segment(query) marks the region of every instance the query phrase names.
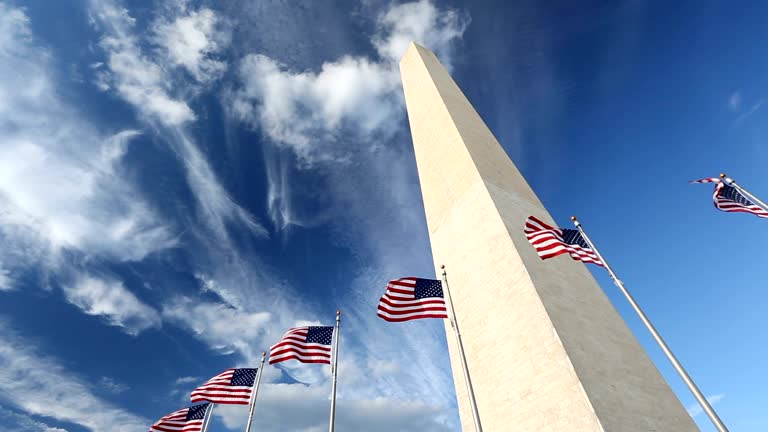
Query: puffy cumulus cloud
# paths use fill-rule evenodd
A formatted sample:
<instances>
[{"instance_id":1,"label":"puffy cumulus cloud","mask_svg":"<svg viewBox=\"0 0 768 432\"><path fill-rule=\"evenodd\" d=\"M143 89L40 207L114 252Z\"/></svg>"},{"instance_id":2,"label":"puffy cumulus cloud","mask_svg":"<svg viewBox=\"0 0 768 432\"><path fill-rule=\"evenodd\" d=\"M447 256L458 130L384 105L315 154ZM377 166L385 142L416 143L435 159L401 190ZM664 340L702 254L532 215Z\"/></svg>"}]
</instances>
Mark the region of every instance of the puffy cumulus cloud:
<instances>
[{"instance_id":1,"label":"puffy cumulus cloud","mask_svg":"<svg viewBox=\"0 0 768 432\"><path fill-rule=\"evenodd\" d=\"M99 398L90 389L90 384L62 366L59 361L36 349L29 338L24 338L11 329L8 322L0 316L0 393L4 402L13 407L32 415L47 417L66 422L74 423L92 431L105 431L126 432L146 429L150 422ZM55 431L58 429L41 426L31 430Z\"/></svg>"},{"instance_id":2,"label":"puffy cumulus cloud","mask_svg":"<svg viewBox=\"0 0 768 432\"><path fill-rule=\"evenodd\" d=\"M373 37L373 43L381 57L392 62L398 61L404 54L409 44L415 42L425 46L434 51L439 57L444 65L450 68L452 45L461 38L469 22L467 16L455 10L447 9L440 10L429 0L421 0L417 2L401 4L390 9L378 19L378 24L381 32Z\"/></svg>"},{"instance_id":3,"label":"puffy cumulus cloud","mask_svg":"<svg viewBox=\"0 0 768 432\"><path fill-rule=\"evenodd\" d=\"M161 327L161 320L157 311L143 303L120 282L112 280L99 278L87 275L79 275L75 281L62 287L66 300L81 309L84 313L104 318L109 324L120 327L129 334L136 335L142 331L151 328Z\"/></svg>"},{"instance_id":4,"label":"puffy cumulus cloud","mask_svg":"<svg viewBox=\"0 0 768 432\"><path fill-rule=\"evenodd\" d=\"M0 2L0 144L0 240L6 247L0 248L0 258L4 271L1 285L7 288L9 278L15 268L31 265L52 269L58 268L60 251L75 250L87 255L103 256L122 261L139 260L151 253L175 246L176 242L169 228L147 203L136 189L122 166L123 158L130 140L139 133L130 129L107 137L99 133L65 100L58 96L50 52L36 45L29 29L29 21L23 10L11 8Z\"/></svg>"},{"instance_id":5,"label":"puffy cumulus cloud","mask_svg":"<svg viewBox=\"0 0 768 432\"><path fill-rule=\"evenodd\" d=\"M440 10L428 0L393 6L377 19L378 32L371 39L379 54L379 59L349 56L323 64L318 71L295 71L264 55L254 54L245 57L239 67L240 85L228 97L229 106L235 116L259 128L274 141L292 148L304 162L310 163L321 160L346 160L346 146L363 141L367 143L374 137L387 138L401 128L402 101L398 62L411 41L422 43L436 51L444 61L449 62L452 44L463 35L468 20L459 12L452 10Z\"/></svg>"},{"instance_id":6,"label":"puffy cumulus cloud","mask_svg":"<svg viewBox=\"0 0 768 432\"><path fill-rule=\"evenodd\" d=\"M367 399L337 399L337 410L336 425L339 430L348 430L373 432L384 431L409 431L442 432L452 428L446 420L446 413L439 407L433 406L417 400L394 400L380 397ZM254 418L253 427L259 431L274 432L287 430L309 432L327 430L328 424L330 386L307 386L300 384L262 384L257 405L257 414ZM248 417L245 410L221 406L218 411L225 426L233 430L242 429ZM340 375L340 390L344 385L345 375Z\"/></svg>"},{"instance_id":7,"label":"puffy cumulus cloud","mask_svg":"<svg viewBox=\"0 0 768 432\"><path fill-rule=\"evenodd\" d=\"M230 34L224 30L224 22L210 9L203 8L197 11L190 11L182 16L176 16L172 21L166 18L159 19L153 26L153 41L161 47L163 55L167 55L172 64L184 67L197 81L206 82L218 78L226 69L226 63L215 58L216 54L225 46L229 44Z\"/></svg>"},{"instance_id":8,"label":"puffy cumulus cloud","mask_svg":"<svg viewBox=\"0 0 768 432\"><path fill-rule=\"evenodd\" d=\"M333 152L328 146L322 147L320 143L335 142L344 129L365 135L377 132L387 132L391 125L387 122L399 107L398 96L394 92L398 87L398 77L391 69L363 58L345 57L336 62L324 64L319 72L292 72L272 59L262 55L249 55L242 62L239 69L243 87L234 97L231 107L236 115L257 125L272 139L279 143L289 145L306 161L333 158L343 158L343 152Z\"/></svg>"}]
</instances>

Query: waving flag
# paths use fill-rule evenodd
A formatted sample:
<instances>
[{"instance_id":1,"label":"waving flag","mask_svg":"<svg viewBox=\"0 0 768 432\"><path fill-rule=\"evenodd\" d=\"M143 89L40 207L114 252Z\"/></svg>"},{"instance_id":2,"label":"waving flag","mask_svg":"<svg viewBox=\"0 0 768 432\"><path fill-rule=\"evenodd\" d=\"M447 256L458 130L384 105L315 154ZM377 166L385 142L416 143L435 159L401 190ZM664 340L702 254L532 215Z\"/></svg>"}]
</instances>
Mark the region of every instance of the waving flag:
<instances>
[{"instance_id":1,"label":"waving flag","mask_svg":"<svg viewBox=\"0 0 768 432\"><path fill-rule=\"evenodd\" d=\"M441 280L424 279L412 277L391 280L387 285L386 292L380 299L377 315L383 319L392 322L399 322L423 318L448 318L442 287Z\"/></svg>"},{"instance_id":2,"label":"waving flag","mask_svg":"<svg viewBox=\"0 0 768 432\"><path fill-rule=\"evenodd\" d=\"M206 401L218 404L248 404L249 402L256 376L257 369L253 368L241 368L237 369L227 369L191 392L191 399L192 403Z\"/></svg>"},{"instance_id":3,"label":"waving flag","mask_svg":"<svg viewBox=\"0 0 768 432\"><path fill-rule=\"evenodd\" d=\"M197 432L201 431L206 412L210 404L207 403L203 404L184 408L164 416L150 427L149 432L172 432L176 431L187 432Z\"/></svg>"},{"instance_id":4,"label":"waving flag","mask_svg":"<svg viewBox=\"0 0 768 432\"><path fill-rule=\"evenodd\" d=\"M554 257L563 254L569 254L573 259L587 263L593 263L602 266L604 265L584 239L579 231L575 229L564 229L552 227L533 216L529 216L525 223L525 233L528 240L534 247L541 258L546 259Z\"/></svg>"},{"instance_id":5,"label":"waving flag","mask_svg":"<svg viewBox=\"0 0 768 432\"><path fill-rule=\"evenodd\" d=\"M714 206L724 212L741 212L750 213L762 218L768 218L768 212L747 198L734 187L727 184L720 178L707 178L693 181L690 183L716 183L713 195Z\"/></svg>"},{"instance_id":6,"label":"waving flag","mask_svg":"<svg viewBox=\"0 0 768 432\"><path fill-rule=\"evenodd\" d=\"M331 354L331 344L334 327L330 326L305 326L303 327L291 328L278 343L270 347L270 355L269 364L273 364L292 359L298 360L303 363L321 363L330 364Z\"/></svg>"}]
</instances>

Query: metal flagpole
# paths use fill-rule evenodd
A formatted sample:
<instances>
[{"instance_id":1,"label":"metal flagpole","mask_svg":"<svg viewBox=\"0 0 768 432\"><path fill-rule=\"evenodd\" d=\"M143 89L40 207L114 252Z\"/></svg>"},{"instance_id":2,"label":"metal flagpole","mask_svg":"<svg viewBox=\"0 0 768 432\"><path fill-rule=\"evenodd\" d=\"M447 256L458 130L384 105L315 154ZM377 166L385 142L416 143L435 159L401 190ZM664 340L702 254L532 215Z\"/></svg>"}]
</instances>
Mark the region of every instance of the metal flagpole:
<instances>
[{"instance_id":1,"label":"metal flagpole","mask_svg":"<svg viewBox=\"0 0 768 432\"><path fill-rule=\"evenodd\" d=\"M691 378L680 363L642 310L628 291L622 282L613 271L606 261L601 255L575 216L572 216L572 220L586 242L603 264L616 285L621 291L631 305L662 350L677 372L683 380L711 421L715 426L719 432L728 432L727 428Z\"/></svg>"},{"instance_id":2,"label":"metal flagpole","mask_svg":"<svg viewBox=\"0 0 768 432\"><path fill-rule=\"evenodd\" d=\"M482 427L473 388L466 359L460 332L458 322L456 317L451 295L450 295L445 266L441 265L444 289L445 287L445 293L448 299L448 304L450 311L450 321L456 337L458 347L460 354L460 358L471 406L475 431L478 432L482 432Z\"/></svg>"},{"instance_id":3,"label":"metal flagpole","mask_svg":"<svg viewBox=\"0 0 768 432\"><path fill-rule=\"evenodd\" d=\"M265 361L266 353L262 351L262 355L259 370L258 368L256 379L252 393L250 403L248 419L246 427L246 432L250 432L253 417L257 395Z\"/></svg>"},{"instance_id":4,"label":"metal flagpole","mask_svg":"<svg viewBox=\"0 0 768 432\"><path fill-rule=\"evenodd\" d=\"M206 414L204 424L202 430L202 432L207 432L210 425L211 419L213 412L215 404L214 403L210 403L210 404L207 410L206 409Z\"/></svg>"},{"instance_id":5,"label":"metal flagpole","mask_svg":"<svg viewBox=\"0 0 768 432\"><path fill-rule=\"evenodd\" d=\"M754 203L761 207L763 210L768 211L768 205L759 199L741 186L736 183L732 178L727 177L727 175L721 172L720 177L726 185L731 186L738 190L742 195L744 195Z\"/></svg>"},{"instance_id":6,"label":"metal flagpole","mask_svg":"<svg viewBox=\"0 0 768 432\"><path fill-rule=\"evenodd\" d=\"M337 377L338 367L338 354L340 334L339 332L340 326L340 322L341 310L337 310L336 317L335 332L335 338L333 350L332 379L332 389L331 402L329 426L329 432L334 432L335 424L336 396Z\"/></svg>"}]
</instances>

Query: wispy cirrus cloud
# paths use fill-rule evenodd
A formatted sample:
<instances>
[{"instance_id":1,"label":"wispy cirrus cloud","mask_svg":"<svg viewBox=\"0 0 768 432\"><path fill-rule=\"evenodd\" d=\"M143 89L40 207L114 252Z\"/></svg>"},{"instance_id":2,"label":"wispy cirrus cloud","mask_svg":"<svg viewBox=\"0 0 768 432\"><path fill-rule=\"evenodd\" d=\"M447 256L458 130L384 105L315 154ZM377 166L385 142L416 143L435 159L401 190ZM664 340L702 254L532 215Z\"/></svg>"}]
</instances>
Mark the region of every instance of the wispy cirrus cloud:
<instances>
[{"instance_id":1,"label":"wispy cirrus cloud","mask_svg":"<svg viewBox=\"0 0 768 432\"><path fill-rule=\"evenodd\" d=\"M90 383L78 377L65 367L57 360L34 346L34 342L12 330L8 321L0 316L0 362L3 366L0 370L0 400L29 414L52 418L64 422L74 423L93 431L109 430L119 432L125 432L145 429L149 421L101 399L90 390Z\"/></svg>"},{"instance_id":2,"label":"wispy cirrus cloud","mask_svg":"<svg viewBox=\"0 0 768 432\"><path fill-rule=\"evenodd\" d=\"M188 329L198 338L204 341L213 349L225 354L237 352L247 359L254 361L258 358L263 346L261 342L265 332L265 328L271 317L270 312L244 312L224 303L206 302L184 297L178 297L164 306L162 314L164 319Z\"/></svg>"},{"instance_id":3,"label":"wispy cirrus cloud","mask_svg":"<svg viewBox=\"0 0 768 432\"><path fill-rule=\"evenodd\" d=\"M174 247L176 243L172 228L161 218L137 190L123 166L124 156L131 141L140 133L131 129L104 135L80 115L72 103L59 95L52 55L35 40L31 33L29 19L23 10L0 3L0 126L0 237L6 245L0 252L5 278L10 278L9 271L31 265L42 268L43 272L60 270L61 254L64 250L122 261L140 260L152 253Z\"/></svg>"},{"instance_id":4,"label":"wispy cirrus cloud","mask_svg":"<svg viewBox=\"0 0 768 432\"><path fill-rule=\"evenodd\" d=\"M65 283L62 287L66 300L81 309L85 314L102 317L111 325L122 328L126 333L134 336L142 331L152 328L158 328L162 325L159 313L152 308L142 302L119 281L90 275L80 274L71 282Z\"/></svg>"},{"instance_id":5,"label":"wispy cirrus cloud","mask_svg":"<svg viewBox=\"0 0 768 432\"><path fill-rule=\"evenodd\" d=\"M216 58L217 54L228 46L228 35L221 25L222 20L210 9L189 10L185 2L170 4L167 12L156 17L151 26L150 37L140 38L136 21L120 1L104 0L91 0L89 8L94 26L103 33L99 43L106 57L99 81L105 88L114 92L133 107L140 116L179 157L184 166L188 183L197 202L202 220L216 236L219 243L231 241L226 225L238 225L248 228L254 235L263 236L266 232L251 214L233 200L187 130L187 126L197 118L188 103L225 70L226 64ZM190 73L191 80L174 71L179 68Z\"/></svg>"},{"instance_id":6,"label":"wispy cirrus cloud","mask_svg":"<svg viewBox=\"0 0 768 432\"><path fill-rule=\"evenodd\" d=\"M64 429L50 426L29 416L10 410L0 406L0 418L3 418L3 423L5 427L11 428L17 432L68 432Z\"/></svg>"}]
</instances>

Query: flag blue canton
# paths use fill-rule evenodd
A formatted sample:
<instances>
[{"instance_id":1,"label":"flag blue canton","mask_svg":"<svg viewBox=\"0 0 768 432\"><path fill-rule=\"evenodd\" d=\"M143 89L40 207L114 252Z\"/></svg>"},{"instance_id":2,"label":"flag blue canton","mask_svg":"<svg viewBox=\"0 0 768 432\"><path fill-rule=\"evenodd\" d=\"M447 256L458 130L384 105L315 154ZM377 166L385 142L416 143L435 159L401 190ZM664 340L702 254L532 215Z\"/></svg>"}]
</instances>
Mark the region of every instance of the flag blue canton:
<instances>
[{"instance_id":1,"label":"flag blue canton","mask_svg":"<svg viewBox=\"0 0 768 432\"><path fill-rule=\"evenodd\" d=\"M202 420L205 416L206 410L210 404L206 403L205 404L193 406L189 407L186 419L186 421L195 420Z\"/></svg>"},{"instance_id":2,"label":"flag blue canton","mask_svg":"<svg viewBox=\"0 0 768 432\"><path fill-rule=\"evenodd\" d=\"M334 327L328 326L309 326L307 335L306 340L307 343L315 343L327 345L331 344L333 332Z\"/></svg>"},{"instance_id":3,"label":"flag blue canton","mask_svg":"<svg viewBox=\"0 0 768 432\"><path fill-rule=\"evenodd\" d=\"M232 386L240 386L253 387L255 379L257 370L256 368L241 368L234 371L231 383Z\"/></svg>"},{"instance_id":4,"label":"flag blue canton","mask_svg":"<svg viewBox=\"0 0 768 432\"><path fill-rule=\"evenodd\" d=\"M424 279L416 279L414 290L414 299L433 298L443 298L443 292L440 280Z\"/></svg>"},{"instance_id":5,"label":"flag blue canton","mask_svg":"<svg viewBox=\"0 0 768 432\"><path fill-rule=\"evenodd\" d=\"M584 248L589 248L589 246L583 238L581 234L578 230L574 229L561 229L562 233L563 242L567 244L578 245Z\"/></svg>"},{"instance_id":6,"label":"flag blue canton","mask_svg":"<svg viewBox=\"0 0 768 432\"><path fill-rule=\"evenodd\" d=\"M755 205L755 204L742 195L736 188L727 185L723 185L720 191L719 195L723 198L727 199L746 206L751 206Z\"/></svg>"}]
</instances>

